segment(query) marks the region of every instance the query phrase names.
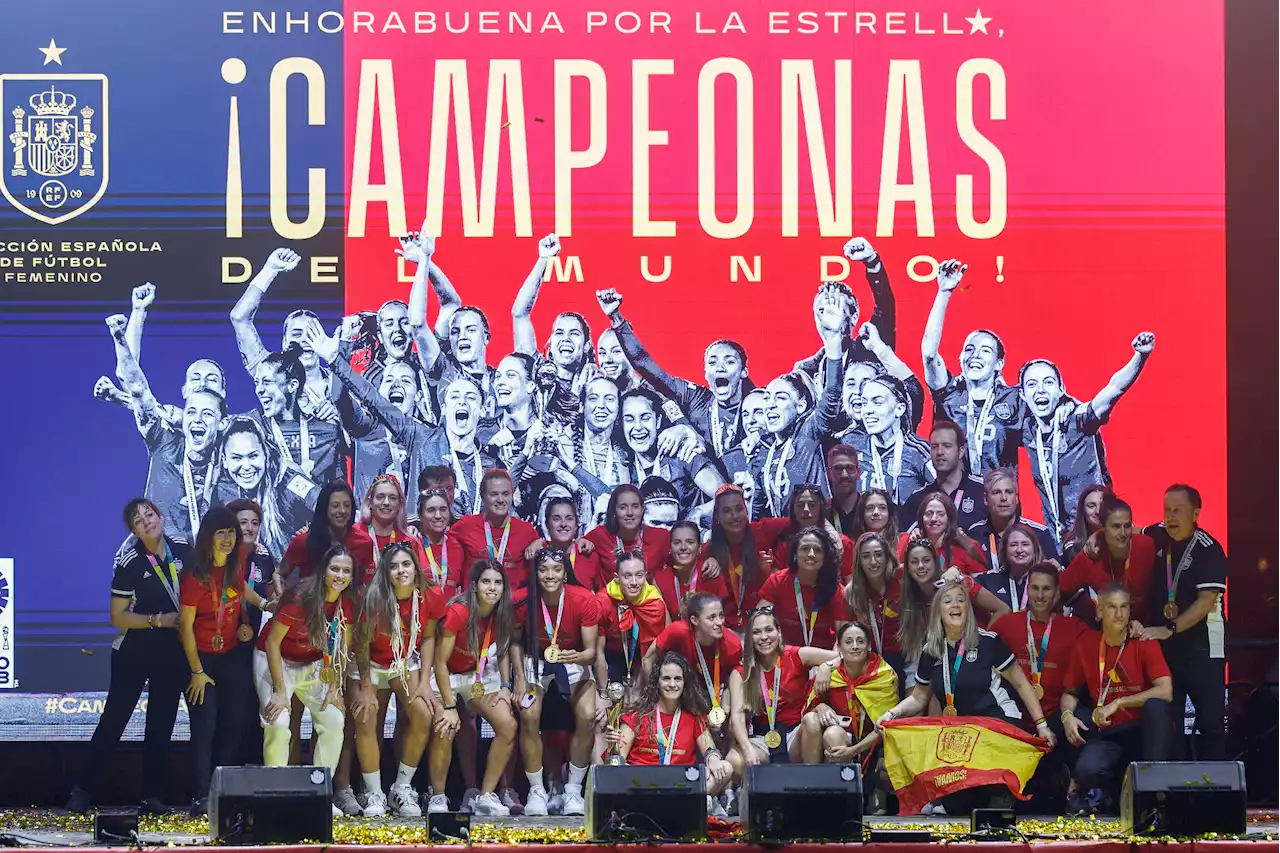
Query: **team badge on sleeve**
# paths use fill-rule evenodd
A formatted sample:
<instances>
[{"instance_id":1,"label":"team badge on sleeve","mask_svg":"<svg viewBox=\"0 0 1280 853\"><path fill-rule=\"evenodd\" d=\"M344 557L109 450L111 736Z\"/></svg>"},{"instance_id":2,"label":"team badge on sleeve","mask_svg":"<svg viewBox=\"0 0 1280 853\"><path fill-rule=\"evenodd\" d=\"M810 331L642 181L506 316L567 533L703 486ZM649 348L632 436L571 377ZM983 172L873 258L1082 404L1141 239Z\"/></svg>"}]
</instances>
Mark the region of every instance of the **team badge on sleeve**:
<instances>
[{"instance_id":1,"label":"team badge on sleeve","mask_svg":"<svg viewBox=\"0 0 1280 853\"><path fill-rule=\"evenodd\" d=\"M65 222L90 209L104 196L108 181L108 80L104 74L0 74L0 135L6 143L0 150L0 190L12 205L33 219L53 225Z\"/></svg>"}]
</instances>

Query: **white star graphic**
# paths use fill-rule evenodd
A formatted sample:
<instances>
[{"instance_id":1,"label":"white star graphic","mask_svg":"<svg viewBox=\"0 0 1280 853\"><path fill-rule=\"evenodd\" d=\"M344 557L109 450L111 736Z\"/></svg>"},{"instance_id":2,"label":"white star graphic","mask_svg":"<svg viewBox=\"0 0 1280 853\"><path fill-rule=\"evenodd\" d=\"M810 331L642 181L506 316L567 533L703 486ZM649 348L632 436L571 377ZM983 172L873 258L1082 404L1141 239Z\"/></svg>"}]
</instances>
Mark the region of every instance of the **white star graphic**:
<instances>
[{"instance_id":1,"label":"white star graphic","mask_svg":"<svg viewBox=\"0 0 1280 853\"><path fill-rule=\"evenodd\" d=\"M987 28L987 24L993 19L990 17L984 17L980 9L978 9L974 16L965 18L971 25L971 35L980 31L985 35L989 34Z\"/></svg>"},{"instance_id":2,"label":"white star graphic","mask_svg":"<svg viewBox=\"0 0 1280 853\"><path fill-rule=\"evenodd\" d=\"M62 65L61 54L67 50L66 48L58 48L55 41L52 37L47 47L37 48L41 52L45 54L44 66L52 62Z\"/></svg>"}]
</instances>

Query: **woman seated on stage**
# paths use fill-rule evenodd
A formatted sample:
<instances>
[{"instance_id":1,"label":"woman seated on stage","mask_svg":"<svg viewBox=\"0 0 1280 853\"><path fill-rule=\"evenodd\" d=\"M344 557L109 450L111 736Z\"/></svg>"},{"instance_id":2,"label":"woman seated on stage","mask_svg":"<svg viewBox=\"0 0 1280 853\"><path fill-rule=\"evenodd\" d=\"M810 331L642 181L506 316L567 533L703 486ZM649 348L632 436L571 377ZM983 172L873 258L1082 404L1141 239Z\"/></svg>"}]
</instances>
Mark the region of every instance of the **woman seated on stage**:
<instances>
[{"instance_id":1,"label":"woman seated on stage","mask_svg":"<svg viewBox=\"0 0 1280 853\"><path fill-rule=\"evenodd\" d=\"M743 664L730 675L731 716L735 747L730 751L729 759L740 775L742 766L766 763L801 763L801 721L809 694L809 670L837 657L832 650L785 644L774 609L765 605L752 611L748 625L748 642L743 654Z\"/></svg>"},{"instance_id":2,"label":"woman seated on stage","mask_svg":"<svg viewBox=\"0 0 1280 853\"><path fill-rule=\"evenodd\" d=\"M334 544L319 562L323 569L289 590L266 630L260 633L254 657L253 669L264 735L264 761L267 766L284 766L289 763L291 739L291 702L296 697L310 711L314 729L313 763L335 769L343 746L345 714L340 690L348 657L349 632L353 616L353 559L343 544ZM342 814L335 805L334 816Z\"/></svg>"},{"instance_id":3,"label":"woman seated on stage","mask_svg":"<svg viewBox=\"0 0 1280 853\"><path fill-rule=\"evenodd\" d=\"M582 791L591 758L597 719L597 707L606 704L595 688L591 670L596 657L600 613L596 597L579 583L570 570L568 556L561 550L543 549L533 559L533 583L526 601L523 638L516 652L524 665L516 669L515 682L520 704L520 748L530 790L523 810L526 816L548 815L548 798L543 771L543 735L541 726L544 698L551 691L561 694L573 710L574 727L569 752L569 768L561 815L585 815Z\"/></svg>"},{"instance_id":4,"label":"woman seated on stage","mask_svg":"<svg viewBox=\"0 0 1280 853\"><path fill-rule=\"evenodd\" d=\"M653 583L661 592L671 618L678 618L686 600L692 595L702 590L711 593L722 599L729 597L723 574L709 578L703 570L703 560L700 554L701 532L695 521L679 520L670 529L670 554L666 562L653 578Z\"/></svg>"},{"instance_id":5,"label":"woman seated on stage","mask_svg":"<svg viewBox=\"0 0 1280 853\"><path fill-rule=\"evenodd\" d=\"M837 636L838 664L833 668L830 662L821 664L807 711L802 718L801 749L804 763L862 764L865 793L871 812L883 814L885 789L881 781L880 735L875 726L875 720L898 702L897 676L892 667L870 648L870 638L866 629L856 622L848 622L842 626ZM820 682L828 685L825 690L817 690Z\"/></svg>"},{"instance_id":6,"label":"woman seated on stage","mask_svg":"<svg viewBox=\"0 0 1280 853\"><path fill-rule=\"evenodd\" d=\"M398 817L421 817L421 810L412 781L429 740L435 700L429 669L434 657L436 625L447 609L443 594L421 570L416 542L400 539L382 549L377 572L365 592L357 628L356 654L357 670L350 673L356 731L355 745L366 794L364 817L385 816L389 798L382 793L380 766L382 736L389 699L394 690L398 718L408 722L397 726L404 734L396 739L400 758L396 779L389 792L390 805Z\"/></svg>"},{"instance_id":7,"label":"woman seated on stage","mask_svg":"<svg viewBox=\"0 0 1280 853\"><path fill-rule=\"evenodd\" d=\"M646 660L657 637L663 633L669 619L664 601L658 589L646 580L646 564L641 553L633 552L615 560L616 575L597 596L600 614L596 677L597 683L603 685L613 681L634 687L639 678L641 660Z\"/></svg>"},{"instance_id":8,"label":"woman seated on stage","mask_svg":"<svg viewBox=\"0 0 1280 853\"><path fill-rule=\"evenodd\" d=\"M456 537L449 536L449 527L452 521L451 509L452 505L447 492L442 489L426 489L421 491L418 505L419 523L423 536L422 542L425 564L420 562L424 572L429 574L434 586L439 589L446 602L452 599L460 589L465 569L462 546Z\"/></svg>"},{"instance_id":9,"label":"woman seated on stage","mask_svg":"<svg viewBox=\"0 0 1280 853\"><path fill-rule=\"evenodd\" d=\"M900 690L905 676L905 661L899 639L899 611L901 607L902 583L902 570L896 555L897 548L880 533L870 532L861 535L855 545L855 570L845 589L844 595L850 618L869 629L870 651L887 660L898 675Z\"/></svg>"},{"instance_id":10,"label":"woman seated on stage","mask_svg":"<svg viewBox=\"0 0 1280 853\"><path fill-rule=\"evenodd\" d=\"M461 694L467 708L489 722L495 734L490 746L479 793L472 807L476 815L507 816L510 809L499 800L495 790L514 748L517 724L512 705L512 658L514 609L502 564L494 560L480 560L471 566L465 591L449 607L439 629L435 653L434 671L442 707L429 750L429 766L433 794L427 810L436 813L450 810L445 788L452 757L453 741L459 729L458 701Z\"/></svg>"},{"instance_id":11,"label":"woman seated on stage","mask_svg":"<svg viewBox=\"0 0 1280 853\"><path fill-rule=\"evenodd\" d=\"M667 653L675 652L688 661L707 692L711 705L707 718L714 732L719 732L727 720L731 708L727 691L731 672L742 664L743 644L734 633L725 628L725 611L723 602L711 593L700 592L686 600L682 619L671 623L658 637L645 655L643 666L646 678Z\"/></svg>"},{"instance_id":12,"label":"woman seated on stage","mask_svg":"<svg viewBox=\"0 0 1280 853\"><path fill-rule=\"evenodd\" d=\"M715 809L715 799L731 781L734 771L714 743L707 721L710 705L687 661L679 654L667 652L649 672L639 696L630 705L631 710L623 716L619 729L606 732L606 741L614 746L628 765L695 765L700 752L705 765L709 815Z\"/></svg>"},{"instance_id":13,"label":"woman seated on stage","mask_svg":"<svg viewBox=\"0 0 1280 853\"><path fill-rule=\"evenodd\" d=\"M947 580L935 596L928 619L926 639L911 693L877 720L878 728L886 721L925 714L935 695L944 697L943 715L949 717L961 716L991 719L1019 725L1025 708L1032 718L1037 734L1053 745L1054 735L1048 726L1034 690L1004 643L995 634L978 629L965 580ZM942 802L948 814L967 814L973 809L989 804L999 807L1011 806L1011 798L1003 785L980 785L942 797ZM994 677L997 673L1017 694L1022 708ZM973 720L973 725L982 725L982 720Z\"/></svg>"},{"instance_id":14,"label":"woman seated on stage","mask_svg":"<svg viewBox=\"0 0 1280 853\"><path fill-rule=\"evenodd\" d=\"M834 647L837 627L849 620L843 589L840 584L840 556L828 530L824 527L815 526L802 529L790 541L787 569L773 572L761 587L758 608L771 607L781 627L784 642L796 646Z\"/></svg>"}]
</instances>

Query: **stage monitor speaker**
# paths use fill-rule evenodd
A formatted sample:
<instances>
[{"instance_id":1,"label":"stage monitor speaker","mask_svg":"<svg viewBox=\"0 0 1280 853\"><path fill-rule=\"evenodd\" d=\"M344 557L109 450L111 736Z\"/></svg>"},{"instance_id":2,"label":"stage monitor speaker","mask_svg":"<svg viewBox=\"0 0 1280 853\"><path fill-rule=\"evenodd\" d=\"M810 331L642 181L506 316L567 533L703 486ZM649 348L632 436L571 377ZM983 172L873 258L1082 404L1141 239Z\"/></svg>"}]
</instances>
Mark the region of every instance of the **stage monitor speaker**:
<instances>
[{"instance_id":1,"label":"stage monitor speaker","mask_svg":"<svg viewBox=\"0 0 1280 853\"><path fill-rule=\"evenodd\" d=\"M93 824L93 841L108 846L120 845L141 846L138 839L139 815L136 809L126 812L104 813L95 814Z\"/></svg>"},{"instance_id":2,"label":"stage monitor speaker","mask_svg":"<svg viewBox=\"0 0 1280 853\"><path fill-rule=\"evenodd\" d=\"M428 812L426 816L426 823L428 842L433 844L438 842L463 841L470 844L470 830L471 814L459 812Z\"/></svg>"},{"instance_id":3,"label":"stage monitor speaker","mask_svg":"<svg viewBox=\"0 0 1280 853\"><path fill-rule=\"evenodd\" d=\"M1246 791L1244 767L1241 762L1134 762L1129 765L1124 780L1121 801L1121 823L1125 833L1134 835L1195 836L1207 833L1246 834Z\"/></svg>"},{"instance_id":4,"label":"stage monitor speaker","mask_svg":"<svg viewBox=\"0 0 1280 853\"><path fill-rule=\"evenodd\" d=\"M971 814L971 833L985 832L991 835L1002 833L1008 835L1012 834L1011 830L1016 827L1016 816L1013 809L993 808L979 808L973 810Z\"/></svg>"},{"instance_id":5,"label":"stage monitor speaker","mask_svg":"<svg viewBox=\"0 0 1280 853\"><path fill-rule=\"evenodd\" d=\"M863 800L860 768L856 765L835 765L767 764L748 766L742 790L741 813L743 826L751 843L788 842L795 840L863 841Z\"/></svg>"},{"instance_id":6,"label":"stage monitor speaker","mask_svg":"<svg viewBox=\"0 0 1280 853\"><path fill-rule=\"evenodd\" d=\"M675 840L703 840L706 835L706 783L704 767L698 765L680 766L593 765L588 776L586 794L586 832L589 841L616 841L646 839Z\"/></svg>"},{"instance_id":7,"label":"stage monitor speaker","mask_svg":"<svg viewBox=\"0 0 1280 853\"><path fill-rule=\"evenodd\" d=\"M272 843L332 842L332 780L328 767L271 767L217 767L212 776L209 803L210 840L242 846Z\"/></svg>"}]
</instances>

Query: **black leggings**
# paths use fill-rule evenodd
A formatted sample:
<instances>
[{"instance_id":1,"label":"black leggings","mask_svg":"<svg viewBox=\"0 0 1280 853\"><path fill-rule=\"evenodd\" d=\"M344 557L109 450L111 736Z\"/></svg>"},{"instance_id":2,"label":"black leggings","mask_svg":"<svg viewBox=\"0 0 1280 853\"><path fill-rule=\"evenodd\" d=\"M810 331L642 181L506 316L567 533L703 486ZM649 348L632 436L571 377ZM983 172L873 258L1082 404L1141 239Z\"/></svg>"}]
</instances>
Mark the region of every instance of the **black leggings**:
<instances>
[{"instance_id":1,"label":"black leggings","mask_svg":"<svg viewBox=\"0 0 1280 853\"><path fill-rule=\"evenodd\" d=\"M192 791L195 799L207 799L213 767L236 764L240 758L240 749L246 726L247 692L252 689L251 648L248 644L238 644L233 650L220 654L200 652L201 666L214 683L205 687L202 703L189 705L191 737L190 758Z\"/></svg>"},{"instance_id":2,"label":"black leggings","mask_svg":"<svg viewBox=\"0 0 1280 853\"><path fill-rule=\"evenodd\" d=\"M168 789L165 782L168 751L176 718L180 695L188 682L189 674L175 630L157 629L154 636L137 637L127 634L120 648L112 651L110 667L110 683L102 714L89 745L87 757L76 785L87 791L92 789L128 725L146 684L148 692L143 757L142 798L159 797Z\"/></svg>"}]
</instances>

